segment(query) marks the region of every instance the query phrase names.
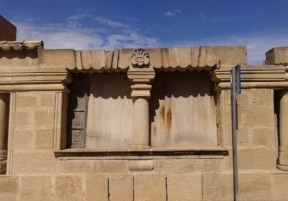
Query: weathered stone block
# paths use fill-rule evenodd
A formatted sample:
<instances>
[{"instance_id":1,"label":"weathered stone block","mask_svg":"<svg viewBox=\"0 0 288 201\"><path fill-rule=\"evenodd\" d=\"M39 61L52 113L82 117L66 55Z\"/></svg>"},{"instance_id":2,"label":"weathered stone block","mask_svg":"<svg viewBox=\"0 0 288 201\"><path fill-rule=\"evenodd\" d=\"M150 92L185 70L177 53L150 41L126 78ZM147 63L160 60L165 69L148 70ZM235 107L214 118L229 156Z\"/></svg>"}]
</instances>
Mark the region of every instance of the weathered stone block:
<instances>
[{"instance_id":1,"label":"weathered stone block","mask_svg":"<svg viewBox=\"0 0 288 201\"><path fill-rule=\"evenodd\" d=\"M267 170L270 169L271 156L270 149L266 148L246 148L244 149L238 149L238 162L239 170L244 169L263 169Z\"/></svg>"},{"instance_id":2,"label":"weathered stone block","mask_svg":"<svg viewBox=\"0 0 288 201\"><path fill-rule=\"evenodd\" d=\"M99 172L108 173L124 173L128 172L127 161L122 160L99 160L98 162L99 168Z\"/></svg>"},{"instance_id":3,"label":"weathered stone block","mask_svg":"<svg viewBox=\"0 0 288 201\"><path fill-rule=\"evenodd\" d=\"M254 105L249 105L247 106L242 106L238 107L240 116L239 114L239 126L274 126L274 107L270 106Z\"/></svg>"},{"instance_id":4,"label":"weathered stone block","mask_svg":"<svg viewBox=\"0 0 288 201\"><path fill-rule=\"evenodd\" d=\"M71 50L68 49L64 50L60 50L46 49L48 50L43 50L39 51L39 61L40 65L45 67L48 66L54 66L52 67L59 66L63 66L63 68L67 68L71 69L75 67L75 51L71 49Z\"/></svg>"},{"instance_id":5,"label":"weathered stone block","mask_svg":"<svg viewBox=\"0 0 288 201\"><path fill-rule=\"evenodd\" d=\"M202 175L200 174L171 174L167 175L167 187L168 193L167 191L168 196L168 200L179 201L196 201L202 200Z\"/></svg>"},{"instance_id":6,"label":"weathered stone block","mask_svg":"<svg viewBox=\"0 0 288 201\"><path fill-rule=\"evenodd\" d=\"M108 193L108 179L105 175L101 174L103 175L87 175L86 178L86 201L95 201L97 197L97 201L107 201L109 197Z\"/></svg>"},{"instance_id":7,"label":"weathered stone block","mask_svg":"<svg viewBox=\"0 0 288 201\"><path fill-rule=\"evenodd\" d=\"M16 107L35 107L36 105L37 100L37 96L34 95L30 93L26 94L27 93L17 93L16 100Z\"/></svg>"},{"instance_id":8,"label":"weathered stone block","mask_svg":"<svg viewBox=\"0 0 288 201\"><path fill-rule=\"evenodd\" d=\"M266 57L265 64L272 65L284 65L288 64L288 47L276 47L271 49L267 52L266 53Z\"/></svg>"},{"instance_id":9,"label":"weathered stone block","mask_svg":"<svg viewBox=\"0 0 288 201\"><path fill-rule=\"evenodd\" d=\"M287 192L288 186L288 176L287 174L284 174L280 175L274 175L274 199L276 200L283 201L287 200L288 196L288 190Z\"/></svg>"},{"instance_id":10,"label":"weathered stone block","mask_svg":"<svg viewBox=\"0 0 288 201\"><path fill-rule=\"evenodd\" d=\"M56 201L85 201L84 190L84 177L78 176L64 175L60 175L62 176L56 176L55 179L55 195Z\"/></svg>"},{"instance_id":11,"label":"weathered stone block","mask_svg":"<svg viewBox=\"0 0 288 201\"><path fill-rule=\"evenodd\" d=\"M248 126L246 127L240 127L238 128L237 137L238 146L249 146L251 144L251 140L250 140L252 133L253 130L252 130L250 126L249 128Z\"/></svg>"},{"instance_id":12,"label":"weathered stone block","mask_svg":"<svg viewBox=\"0 0 288 201\"><path fill-rule=\"evenodd\" d=\"M218 173L204 173L203 176L203 201L216 201L220 200L231 201L233 200L233 176L232 174L222 173L216 174Z\"/></svg>"},{"instance_id":13,"label":"weathered stone block","mask_svg":"<svg viewBox=\"0 0 288 201\"><path fill-rule=\"evenodd\" d=\"M249 97L250 101L249 101L251 105L272 106L273 104L273 100L274 98L273 93L273 89L249 89ZM241 95L242 97L242 94Z\"/></svg>"},{"instance_id":14,"label":"weathered stone block","mask_svg":"<svg viewBox=\"0 0 288 201\"><path fill-rule=\"evenodd\" d=\"M253 132L253 142L252 142L254 146L272 146L271 137L275 139L275 128L271 127L258 127L260 128L255 128Z\"/></svg>"},{"instance_id":15,"label":"weathered stone block","mask_svg":"<svg viewBox=\"0 0 288 201\"><path fill-rule=\"evenodd\" d=\"M35 113L35 121L37 126L45 126L49 128L53 127L54 119L54 110L50 109L52 110L36 110Z\"/></svg>"},{"instance_id":16,"label":"weathered stone block","mask_svg":"<svg viewBox=\"0 0 288 201\"><path fill-rule=\"evenodd\" d=\"M249 90L245 89L242 89L241 92L241 94L237 96L237 104L240 105L248 105L250 101L251 94L250 93L250 88Z\"/></svg>"},{"instance_id":17,"label":"weathered stone block","mask_svg":"<svg viewBox=\"0 0 288 201\"><path fill-rule=\"evenodd\" d=\"M259 201L257 200L265 201L269 201L273 200L273 194L271 190L271 183L270 174L258 173L239 173L239 200L252 200Z\"/></svg>"},{"instance_id":18,"label":"weathered stone block","mask_svg":"<svg viewBox=\"0 0 288 201\"><path fill-rule=\"evenodd\" d=\"M47 174L50 173L54 173L57 171L58 161L55 157L53 152L52 151L42 152L44 151L38 152L26 152L21 151L17 152L14 152L13 154L12 169L12 173L15 174L21 174L26 175L24 174L39 173Z\"/></svg>"},{"instance_id":19,"label":"weathered stone block","mask_svg":"<svg viewBox=\"0 0 288 201\"><path fill-rule=\"evenodd\" d=\"M16 109L15 116L15 120L14 125L16 128L20 128L31 127L31 125L34 125L34 118L33 120L34 116L33 111L24 110L18 111L18 109Z\"/></svg>"},{"instance_id":20,"label":"weathered stone block","mask_svg":"<svg viewBox=\"0 0 288 201\"><path fill-rule=\"evenodd\" d=\"M140 175L135 175L134 180L134 195L135 200L139 200L160 201L166 201L166 176L162 174L138 174Z\"/></svg>"},{"instance_id":21,"label":"weathered stone block","mask_svg":"<svg viewBox=\"0 0 288 201\"><path fill-rule=\"evenodd\" d=\"M53 149L54 138L53 134L54 134L53 128L49 129L37 129L36 132L36 141L35 148L38 149Z\"/></svg>"},{"instance_id":22,"label":"weathered stone block","mask_svg":"<svg viewBox=\"0 0 288 201\"><path fill-rule=\"evenodd\" d=\"M51 185L52 187L51 181L51 177L47 176L31 176L27 177L21 177L20 196L20 200L23 201L48 201L53 200L52 196L52 192Z\"/></svg>"},{"instance_id":23,"label":"weathered stone block","mask_svg":"<svg viewBox=\"0 0 288 201\"><path fill-rule=\"evenodd\" d=\"M30 150L34 148L34 146L35 134L33 130L29 129L16 129L14 130L13 143L13 150L18 150L23 149Z\"/></svg>"},{"instance_id":24,"label":"weathered stone block","mask_svg":"<svg viewBox=\"0 0 288 201\"><path fill-rule=\"evenodd\" d=\"M180 173L189 173L197 171L201 171L202 172L222 170L224 166L224 161L220 159L177 159L175 160L171 159L169 160L159 160L155 161L154 170L154 171L159 172Z\"/></svg>"},{"instance_id":25,"label":"weathered stone block","mask_svg":"<svg viewBox=\"0 0 288 201\"><path fill-rule=\"evenodd\" d=\"M99 171L98 165L97 161L81 160L60 160L59 163L59 172L62 173L94 173Z\"/></svg>"},{"instance_id":26,"label":"weathered stone block","mask_svg":"<svg viewBox=\"0 0 288 201\"><path fill-rule=\"evenodd\" d=\"M130 175L124 175L121 174L117 175L109 175L109 191L110 197L109 197L111 201L133 201L133 177Z\"/></svg>"},{"instance_id":27,"label":"weathered stone block","mask_svg":"<svg viewBox=\"0 0 288 201\"><path fill-rule=\"evenodd\" d=\"M45 92L47 93L41 93L41 95L38 95L37 104L38 105L42 107L54 107L55 105L55 100L56 100L55 96L55 92L49 92L51 93Z\"/></svg>"},{"instance_id":28,"label":"weathered stone block","mask_svg":"<svg viewBox=\"0 0 288 201\"><path fill-rule=\"evenodd\" d=\"M0 179L0 200L7 201L16 201L17 197L18 189L18 179L15 177L5 176L1 176Z\"/></svg>"}]
</instances>

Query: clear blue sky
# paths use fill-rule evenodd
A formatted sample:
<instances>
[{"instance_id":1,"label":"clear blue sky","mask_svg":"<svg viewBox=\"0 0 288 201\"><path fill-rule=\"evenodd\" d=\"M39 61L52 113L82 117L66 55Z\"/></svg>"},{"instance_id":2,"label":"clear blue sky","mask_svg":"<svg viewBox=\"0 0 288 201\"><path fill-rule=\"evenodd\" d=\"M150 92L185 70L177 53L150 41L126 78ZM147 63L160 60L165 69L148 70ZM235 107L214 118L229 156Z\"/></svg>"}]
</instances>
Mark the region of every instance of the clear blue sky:
<instances>
[{"instance_id":1,"label":"clear blue sky","mask_svg":"<svg viewBox=\"0 0 288 201\"><path fill-rule=\"evenodd\" d=\"M248 64L261 64L264 59L264 53L274 46L288 46L288 0L0 0L0 14L15 24L18 28L18 40L27 40L40 39L44 40L45 48L104 49L112 49L128 47L169 47L207 45L246 45L248 50Z\"/></svg>"}]
</instances>

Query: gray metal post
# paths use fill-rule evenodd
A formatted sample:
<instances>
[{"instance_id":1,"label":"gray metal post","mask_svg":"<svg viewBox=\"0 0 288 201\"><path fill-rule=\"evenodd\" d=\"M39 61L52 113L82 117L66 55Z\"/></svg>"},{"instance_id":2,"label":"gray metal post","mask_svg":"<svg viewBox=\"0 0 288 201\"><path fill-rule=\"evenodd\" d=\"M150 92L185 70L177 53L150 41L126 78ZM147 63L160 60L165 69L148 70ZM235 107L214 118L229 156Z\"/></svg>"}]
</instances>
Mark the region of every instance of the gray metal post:
<instances>
[{"instance_id":1,"label":"gray metal post","mask_svg":"<svg viewBox=\"0 0 288 201\"><path fill-rule=\"evenodd\" d=\"M236 96L241 93L241 79L240 74L241 76L241 70L239 65L231 69L231 100L232 120L232 128L233 158L233 177L234 197L234 201L238 201L239 200L238 193L238 163L237 144L237 138L238 122L237 105L237 101Z\"/></svg>"}]
</instances>

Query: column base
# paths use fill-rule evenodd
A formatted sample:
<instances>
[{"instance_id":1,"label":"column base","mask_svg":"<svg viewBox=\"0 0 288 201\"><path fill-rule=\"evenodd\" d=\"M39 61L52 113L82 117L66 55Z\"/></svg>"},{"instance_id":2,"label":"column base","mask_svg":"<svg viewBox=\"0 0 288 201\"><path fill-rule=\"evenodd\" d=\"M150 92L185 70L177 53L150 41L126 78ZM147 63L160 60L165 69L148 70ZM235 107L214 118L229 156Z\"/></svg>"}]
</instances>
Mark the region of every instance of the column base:
<instances>
[{"instance_id":1,"label":"column base","mask_svg":"<svg viewBox=\"0 0 288 201\"><path fill-rule=\"evenodd\" d=\"M0 150L0 162L2 160L6 160L7 156L7 151L5 150Z\"/></svg>"},{"instance_id":2,"label":"column base","mask_svg":"<svg viewBox=\"0 0 288 201\"><path fill-rule=\"evenodd\" d=\"M285 165L277 164L277 167L279 170L288 171L288 165Z\"/></svg>"}]
</instances>

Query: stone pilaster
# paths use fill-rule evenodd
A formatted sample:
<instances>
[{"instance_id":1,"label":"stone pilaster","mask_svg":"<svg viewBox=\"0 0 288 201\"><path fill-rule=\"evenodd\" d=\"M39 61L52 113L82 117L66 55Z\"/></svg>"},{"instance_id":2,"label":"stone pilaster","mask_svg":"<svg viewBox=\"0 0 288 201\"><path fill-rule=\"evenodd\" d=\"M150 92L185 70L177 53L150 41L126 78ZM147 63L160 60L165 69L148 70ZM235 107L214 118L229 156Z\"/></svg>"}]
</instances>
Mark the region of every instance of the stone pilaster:
<instances>
[{"instance_id":1,"label":"stone pilaster","mask_svg":"<svg viewBox=\"0 0 288 201\"><path fill-rule=\"evenodd\" d=\"M131 56L131 61L132 65L128 71L128 78L132 83L131 87L132 91L131 96L133 99L133 142L132 149L141 149L150 148L149 123L149 102L151 87L152 89L151 83L155 76L155 72L152 66L149 66L149 54L146 50L138 49L132 51Z\"/></svg>"},{"instance_id":2,"label":"stone pilaster","mask_svg":"<svg viewBox=\"0 0 288 201\"><path fill-rule=\"evenodd\" d=\"M280 124L279 129L279 151L278 164L278 168L284 170L288 170L288 123L287 125L288 119L288 90L282 90L280 93L280 105L279 120Z\"/></svg>"},{"instance_id":3,"label":"stone pilaster","mask_svg":"<svg viewBox=\"0 0 288 201\"><path fill-rule=\"evenodd\" d=\"M8 118L9 98L9 95L7 94L1 94L0 92L0 174L5 174L6 170L7 149L7 136Z\"/></svg>"}]
</instances>

